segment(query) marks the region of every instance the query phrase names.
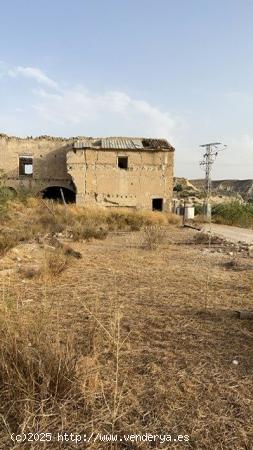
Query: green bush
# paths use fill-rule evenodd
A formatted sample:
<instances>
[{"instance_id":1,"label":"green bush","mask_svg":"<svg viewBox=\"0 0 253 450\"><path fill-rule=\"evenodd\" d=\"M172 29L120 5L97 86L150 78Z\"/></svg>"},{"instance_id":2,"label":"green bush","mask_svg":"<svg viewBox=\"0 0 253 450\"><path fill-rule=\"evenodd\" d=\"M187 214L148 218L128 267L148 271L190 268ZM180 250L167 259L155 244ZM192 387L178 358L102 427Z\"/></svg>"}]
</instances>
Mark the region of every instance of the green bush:
<instances>
[{"instance_id":1,"label":"green bush","mask_svg":"<svg viewBox=\"0 0 253 450\"><path fill-rule=\"evenodd\" d=\"M196 204L194 205L195 209L195 215L203 215L204 213L204 205L202 204L203 205L199 204Z\"/></svg>"},{"instance_id":2,"label":"green bush","mask_svg":"<svg viewBox=\"0 0 253 450\"><path fill-rule=\"evenodd\" d=\"M9 188L3 186L1 187L0 188L0 204L2 205L6 203L8 201L14 199L16 195L15 191Z\"/></svg>"},{"instance_id":3,"label":"green bush","mask_svg":"<svg viewBox=\"0 0 253 450\"><path fill-rule=\"evenodd\" d=\"M213 206L212 211L213 222L224 224L233 225L249 228L253 227L253 205L248 203L241 203L238 201L234 201L229 203L223 203Z\"/></svg>"},{"instance_id":4,"label":"green bush","mask_svg":"<svg viewBox=\"0 0 253 450\"><path fill-rule=\"evenodd\" d=\"M183 191L183 186L180 184L176 184L173 189L175 192L179 192Z\"/></svg>"}]
</instances>

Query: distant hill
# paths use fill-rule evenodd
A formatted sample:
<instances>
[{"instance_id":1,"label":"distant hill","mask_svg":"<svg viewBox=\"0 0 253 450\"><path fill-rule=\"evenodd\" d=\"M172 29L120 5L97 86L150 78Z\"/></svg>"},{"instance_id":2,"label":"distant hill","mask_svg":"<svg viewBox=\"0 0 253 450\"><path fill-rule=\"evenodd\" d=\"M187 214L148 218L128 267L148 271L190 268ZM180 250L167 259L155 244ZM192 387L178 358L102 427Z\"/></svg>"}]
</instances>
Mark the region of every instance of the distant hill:
<instances>
[{"instance_id":1,"label":"distant hill","mask_svg":"<svg viewBox=\"0 0 253 450\"><path fill-rule=\"evenodd\" d=\"M236 195L241 196L244 200L248 200L253 198L253 179L246 180L216 180L212 181L212 192L218 195L235 197ZM205 181L202 179L193 179L189 180L192 185L200 191L204 190Z\"/></svg>"}]
</instances>

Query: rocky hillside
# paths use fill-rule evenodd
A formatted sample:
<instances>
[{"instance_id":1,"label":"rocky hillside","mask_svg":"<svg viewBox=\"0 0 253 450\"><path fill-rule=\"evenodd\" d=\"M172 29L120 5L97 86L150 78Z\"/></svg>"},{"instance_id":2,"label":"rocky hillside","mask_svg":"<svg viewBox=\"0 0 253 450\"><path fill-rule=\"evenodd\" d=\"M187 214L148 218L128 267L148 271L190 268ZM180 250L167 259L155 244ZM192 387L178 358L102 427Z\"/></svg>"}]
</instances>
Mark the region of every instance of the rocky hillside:
<instances>
[{"instance_id":1,"label":"rocky hillside","mask_svg":"<svg viewBox=\"0 0 253 450\"><path fill-rule=\"evenodd\" d=\"M248 200L253 198L253 178L248 180L214 180L212 183L213 193L219 195L233 197L237 196L241 196L244 200ZM204 179L194 179L189 182L200 191L202 191L204 187Z\"/></svg>"}]
</instances>

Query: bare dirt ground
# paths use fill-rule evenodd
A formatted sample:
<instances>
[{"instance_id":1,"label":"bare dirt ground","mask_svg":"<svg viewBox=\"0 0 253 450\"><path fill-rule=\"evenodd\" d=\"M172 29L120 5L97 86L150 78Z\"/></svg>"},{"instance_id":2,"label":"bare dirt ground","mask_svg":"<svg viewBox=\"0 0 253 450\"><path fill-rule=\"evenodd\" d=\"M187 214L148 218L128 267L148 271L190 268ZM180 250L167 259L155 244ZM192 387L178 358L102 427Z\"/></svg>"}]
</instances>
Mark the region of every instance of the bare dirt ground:
<instances>
[{"instance_id":1,"label":"bare dirt ground","mask_svg":"<svg viewBox=\"0 0 253 450\"><path fill-rule=\"evenodd\" d=\"M238 241L244 242L248 244L253 244L253 230L247 229L242 228L233 226L216 224L212 224L211 226L212 232L216 235L231 241L236 242L240 242ZM204 231L209 231L210 226L206 223L203 228Z\"/></svg>"},{"instance_id":2,"label":"bare dirt ground","mask_svg":"<svg viewBox=\"0 0 253 450\"><path fill-rule=\"evenodd\" d=\"M98 442L78 447L67 444L59 448L109 448L125 449L148 448L212 450L252 450L253 385L252 380L253 358L253 321L242 321L237 318L235 311L241 309L252 309L253 280L252 259L242 259L245 270L228 269L229 256L219 253L209 253L203 244L194 244L194 231L169 226L167 241L155 251L145 250L139 246L140 233L113 233L105 240L73 244L74 249L82 253L82 259L76 260L55 281L45 285L33 279L26 279L12 271L11 258L5 260L9 272L0 278L2 296L8 291L8 298L15 298L15 308L32 311L35 316L44 303L48 303L47 321L56 329L60 336L68 334L75 337L81 358L94 360L98 344L87 346L87 337L95 327L100 330L105 347L100 357L99 364L93 367L91 384L95 383L97 367L105 374L112 368L111 356L106 346L111 327L110 323L112 313L116 308L120 313L120 332L122 342L116 380L122 391L122 397L113 430L118 433L150 433L189 435L189 442L164 444L152 443L117 443L114 447ZM78 432L92 428L97 431L110 431L109 422L110 409L105 407L100 415L95 411L92 425L80 420ZM66 429L67 419L63 413L60 421L62 429ZM2 449L13 448L6 436ZM105 393L104 403L110 403L110 393ZM37 448L58 448L48 444ZM54 427L60 427L55 418Z\"/></svg>"}]
</instances>

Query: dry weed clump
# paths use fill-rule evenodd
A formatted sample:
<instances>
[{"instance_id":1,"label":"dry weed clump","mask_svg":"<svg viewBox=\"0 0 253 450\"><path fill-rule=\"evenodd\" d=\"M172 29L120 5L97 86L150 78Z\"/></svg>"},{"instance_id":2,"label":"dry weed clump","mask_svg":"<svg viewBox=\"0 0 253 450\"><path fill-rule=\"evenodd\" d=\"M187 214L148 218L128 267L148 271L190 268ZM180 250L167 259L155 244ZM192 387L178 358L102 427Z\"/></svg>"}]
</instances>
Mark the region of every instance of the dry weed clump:
<instances>
[{"instance_id":1,"label":"dry weed clump","mask_svg":"<svg viewBox=\"0 0 253 450\"><path fill-rule=\"evenodd\" d=\"M145 220L142 214L136 211L118 210L109 210L106 219L107 225L108 223L109 230L114 231L120 230L139 231L144 224Z\"/></svg>"},{"instance_id":2,"label":"dry weed clump","mask_svg":"<svg viewBox=\"0 0 253 450\"><path fill-rule=\"evenodd\" d=\"M37 277L41 275L41 268L33 265L30 265L26 266L26 265L18 268L18 274L24 279L32 279Z\"/></svg>"},{"instance_id":3,"label":"dry weed clump","mask_svg":"<svg viewBox=\"0 0 253 450\"><path fill-rule=\"evenodd\" d=\"M45 252L45 256L44 265L42 266L41 275L44 277L55 277L59 275L68 267L70 261L70 257L63 248L58 248L53 250L47 251Z\"/></svg>"},{"instance_id":4,"label":"dry weed clump","mask_svg":"<svg viewBox=\"0 0 253 450\"><path fill-rule=\"evenodd\" d=\"M166 213L167 221L168 224L174 225L178 226L181 225L182 218L179 216L173 213Z\"/></svg>"},{"instance_id":5,"label":"dry weed clump","mask_svg":"<svg viewBox=\"0 0 253 450\"><path fill-rule=\"evenodd\" d=\"M144 227L142 231L141 242L141 247L150 250L154 250L158 248L158 246L164 243L166 239L166 235L165 228L160 226L154 225L152 226L148 226Z\"/></svg>"},{"instance_id":6,"label":"dry weed clump","mask_svg":"<svg viewBox=\"0 0 253 450\"><path fill-rule=\"evenodd\" d=\"M77 402L82 398L75 380L76 376L76 365L77 355L73 349L70 339L66 339L64 345L60 341L58 335L52 331L48 323L48 318L38 311L33 315L23 312L13 310L8 313L1 311L0 320L1 324L0 331L0 388L1 404L0 411L6 427L5 433L8 437L6 448L10 445L8 432L39 430L45 426L50 425L49 421L56 417L60 420L61 412L68 404L71 398L73 402Z\"/></svg>"},{"instance_id":7,"label":"dry weed clump","mask_svg":"<svg viewBox=\"0 0 253 450\"><path fill-rule=\"evenodd\" d=\"M70 266L71 258L72 256L77 257L74 252L70 247L66 246L67 247L52 248L54 247L45 249L44 253L44 257L40 263L36 262L27 264L27 263L22 264L18 269L18 274L24 279L31 279L35 278L40 279L44 282L46 282L57 277Z\"/></svg>"},{"instance_id":8,"label":"dry weed clump","mask_svg":"<svg viewBox=\"0 0 253 450\"><path fill-rule=\"evenodd\" d=\"M93 238L96 239L102 240L106 238L108 234L108 230L104 227L102 225L98 226L97 225L97 224L91 221L90 221L86 223L77 222L73 225L72 225L70 229L70 233L74 241L87 240L89 240Z\"/></svg>"},{"instance_id":9,"label":"dry weed clump","mask_svg":"<svg viewBox=\"0 0 253 450\"><path fill-rule=\"evenodd\" d=\"M197 244L208 244L210 240L210 236L206 233L204 232L200 232L194 235L194 243Z\"/></svg>"}]
</instances>

